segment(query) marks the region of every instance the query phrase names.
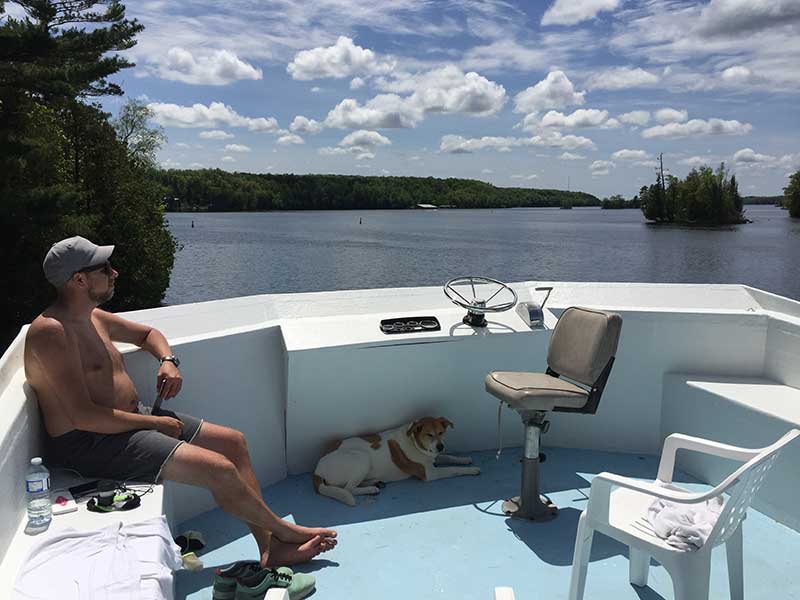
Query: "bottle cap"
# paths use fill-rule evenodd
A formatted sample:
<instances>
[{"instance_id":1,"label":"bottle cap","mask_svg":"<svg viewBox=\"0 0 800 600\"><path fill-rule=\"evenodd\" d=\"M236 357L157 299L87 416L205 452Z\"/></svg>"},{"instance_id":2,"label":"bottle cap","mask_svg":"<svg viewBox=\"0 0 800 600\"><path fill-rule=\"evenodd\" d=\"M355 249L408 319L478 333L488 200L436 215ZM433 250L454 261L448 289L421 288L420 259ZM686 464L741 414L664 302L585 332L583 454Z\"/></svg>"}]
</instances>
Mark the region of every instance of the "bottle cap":
<instances>
[{"instance_id":1,"label":"bottle cap","mask_svg":"<svg viewBox=\"0 0 800 600\"><path fill-rule=\"evenodd\" d=\"M35 466L39 466L42 465L42 461L43 462L41 457L35 457L30 460L31 464Z\"/></svg>"}]
</instances>

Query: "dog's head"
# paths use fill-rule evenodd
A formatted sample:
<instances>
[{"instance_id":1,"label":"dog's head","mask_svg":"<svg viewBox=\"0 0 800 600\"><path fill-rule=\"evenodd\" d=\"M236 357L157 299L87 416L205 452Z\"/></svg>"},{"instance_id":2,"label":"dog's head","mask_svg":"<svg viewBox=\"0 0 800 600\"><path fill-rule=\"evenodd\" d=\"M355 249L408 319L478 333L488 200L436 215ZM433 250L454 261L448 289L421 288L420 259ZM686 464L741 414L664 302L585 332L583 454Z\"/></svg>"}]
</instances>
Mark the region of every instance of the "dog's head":
<instances>
[{"instance_id":1,"label":"dog's head","mask_svg":"<svg viewBox=\"0 0 800 600\"><path fill-rule=\"evenodd\" d=\"M411 423L406 432L409 437L414 441L415 445L419 450L428 455L434 457L444 451L443 437L447 427L454 427L452 422L445 418L441 417L424 417Z\"/></svg>"}]
</instances>

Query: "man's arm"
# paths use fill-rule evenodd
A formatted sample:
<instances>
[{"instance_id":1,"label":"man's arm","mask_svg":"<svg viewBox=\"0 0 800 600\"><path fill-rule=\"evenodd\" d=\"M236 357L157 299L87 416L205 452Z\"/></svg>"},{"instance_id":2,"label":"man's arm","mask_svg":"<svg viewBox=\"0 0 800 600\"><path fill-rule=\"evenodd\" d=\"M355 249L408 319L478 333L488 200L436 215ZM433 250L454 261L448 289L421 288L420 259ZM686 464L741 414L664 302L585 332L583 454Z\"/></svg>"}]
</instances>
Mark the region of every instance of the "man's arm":
<instances>
[{"instance_id":1,"label":"man's arm","mask_svg":"<svg viewBox=\"0 0 800 600\"><path fill-rule=\"evenodd\" d=\"M95 314L105 325L112 341L124 342L136 345L145 350L159 360L164 357L172 354L169 344L164 335L156 328L127 320L117 315L95 308ZM173 398L179 393L182 386L182 377L178 369L173 363L166 361L161 364L156 377L156 389L162 400Z\"/></svg>"},{"instance_id":2,"label":"man's arm","mask_svg":"<svg viewBox=\"0 0 800 600\"><path fill-rule=\"evenodd\" d=\"M180 423L174 419L131 413L95 404L91 399L84 378L77 345L67 337L63 327L58 321L48 319L30 335L28 341L33 357L40 365L41 370L75 428L86 431L109 434L120 433L138 429L155 429L174 437L180 434Z\"/></svg>"}]
</instances>

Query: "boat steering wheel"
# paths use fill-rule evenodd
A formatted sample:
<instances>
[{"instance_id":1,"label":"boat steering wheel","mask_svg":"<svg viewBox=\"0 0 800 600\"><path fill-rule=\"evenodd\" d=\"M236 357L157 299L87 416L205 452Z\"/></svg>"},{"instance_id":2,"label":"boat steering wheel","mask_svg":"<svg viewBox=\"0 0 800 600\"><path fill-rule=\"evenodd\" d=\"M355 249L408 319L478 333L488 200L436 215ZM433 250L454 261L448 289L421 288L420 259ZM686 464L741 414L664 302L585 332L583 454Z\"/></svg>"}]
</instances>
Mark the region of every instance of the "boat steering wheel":
<instances>
[{"instance_id":1,"label":"boat steering wheel","mask_svg":"<svg viewBox=\"0 0 800 600\"><path fill-rule=\"evenodd\" d=\"M506 284L497 280L486 277L474 276L467 277L456 277L446 282L443 287L444 293L452 302L468 311L462 320L465 324L475 327L486 327L485 313L503 312L512 308L517 302L517 293ZM511 299L504 302L497 301L493 304L489 303L504 291L506 296L510 293ZM472 300L467 299L470 293L462 294L455 287L468 287L471 291ZM493 286L485 292L492 295L483 295L484 289L476 290L476 286Z\"/></svg>"}]
</instances>

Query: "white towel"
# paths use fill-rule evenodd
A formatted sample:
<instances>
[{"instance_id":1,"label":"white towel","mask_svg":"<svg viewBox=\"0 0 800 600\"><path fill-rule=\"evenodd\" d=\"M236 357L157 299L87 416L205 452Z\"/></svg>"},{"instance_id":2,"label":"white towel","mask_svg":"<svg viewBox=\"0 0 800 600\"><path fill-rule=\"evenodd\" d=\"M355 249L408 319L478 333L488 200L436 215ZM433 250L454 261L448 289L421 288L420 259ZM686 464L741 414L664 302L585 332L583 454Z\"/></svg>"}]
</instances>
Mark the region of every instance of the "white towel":
<instances>
[{"instance_id":1,"label":"white towel","mask_svg":"<svg viewBox=\"0 0 800 600\"><path fill-rule=\"evenodd\" d=\"M718 496L703 503L690 505L674 503L657 498L649 507L647 513L647 519L658 537L665 540L672 546L687 551L697 550L705 544L722 510L724 503L722 498Z\"/></svg>"}]
</instances>

